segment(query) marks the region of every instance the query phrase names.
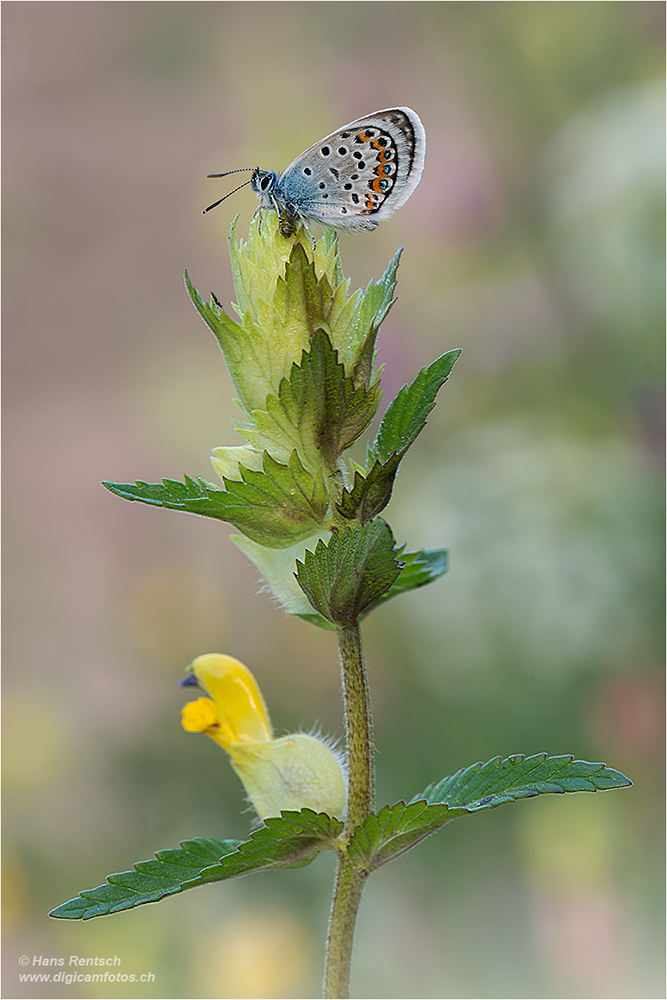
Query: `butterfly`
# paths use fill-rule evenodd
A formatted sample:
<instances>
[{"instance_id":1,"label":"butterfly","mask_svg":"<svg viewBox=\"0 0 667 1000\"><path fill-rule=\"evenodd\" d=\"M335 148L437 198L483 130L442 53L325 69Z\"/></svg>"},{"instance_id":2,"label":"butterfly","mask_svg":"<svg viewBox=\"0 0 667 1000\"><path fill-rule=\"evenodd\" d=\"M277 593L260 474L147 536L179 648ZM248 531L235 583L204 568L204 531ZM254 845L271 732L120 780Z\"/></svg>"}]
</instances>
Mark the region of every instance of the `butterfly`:
<instances>
[{"instance_id":1,"label":"butterfly","mask_svg":"<svg viewBox=\"0 0 667 1000\"><path fill-rule=\"evenodd\" d=\"M425 155L425 130L417 114L408 107L379 110L354 121L327 136L301 154L280 174L254 167L251 179L203 210L207 212L249 183L260 201L259 211L275 209L278 214L282 236L294 234L300 221L311 220L331 228L347 232L371 231L406 202L420 181ZM234 170L208 177L223 177L243 170Z\"/></svg>"}]
</instances>

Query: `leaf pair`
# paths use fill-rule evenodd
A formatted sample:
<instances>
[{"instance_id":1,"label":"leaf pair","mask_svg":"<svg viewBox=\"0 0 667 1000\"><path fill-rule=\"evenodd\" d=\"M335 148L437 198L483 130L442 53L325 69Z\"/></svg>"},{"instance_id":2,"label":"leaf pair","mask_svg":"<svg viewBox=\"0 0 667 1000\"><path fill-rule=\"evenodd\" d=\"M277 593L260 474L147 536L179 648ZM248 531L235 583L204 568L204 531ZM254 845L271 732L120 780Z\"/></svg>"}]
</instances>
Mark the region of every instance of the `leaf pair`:
<instances>
[{"instance_id":1,"label":"leaf pair","mask_svg":"<svg viewBox=\"0 0 667 1000\"><path fill-rule=\"evenodd\" d=\"M321 850L348 851L360 871L369 872L399 856L454 818L539 794L612 789L632 785L628 778L603 764L574 760L572 756L549 757L543 753L526 758L521 754L474 764L432 785L413 800L384 807L354 830L347 846L340 838L344 825L341 821L305 808L299 812L284 812L280 818L271 818L245 842L201 837L182 842L180 849L156 851L155 859L136 863L133 870L108 876L107 882L51 910L50 916L66 919L88 919L155 901L190 888L269 868L299 867L310 863Z\"/></svg>"},{"instance_id":2,"label":"leaf pair","mask_svg":"<svg viewBox=\"0 0 667 1000\"><path fill-rule=\"evenodd\" d=\"M138 481L134 484L104 482L105 487L123 498L228 521L257 543L270 547L287 547L318 532L325 525L329 500L322 468L335 469L340 455L363 433L377 410L380 386L356 385L353 377L347 375L325 331L317 329L309 351L303 351L300 365L293 364L289 377L281 380L277 396L269 395L265 410L256 412L257 429L245 431L250 442L264 448L263 472L239 467L242 482L224 479L225 491L186 476L183 483L167 478L157 485ZM460 352L454 349L420 372L411 385L403 387L386 411L373 444L369 448L366 475L356 472L353 488L344 490L337 510L347 519L367 524L388 504L400 461L423 428L440 387L444 384ZM276 460L277 453L285 458L284 463Z\"/></svg>"}]
</instances>

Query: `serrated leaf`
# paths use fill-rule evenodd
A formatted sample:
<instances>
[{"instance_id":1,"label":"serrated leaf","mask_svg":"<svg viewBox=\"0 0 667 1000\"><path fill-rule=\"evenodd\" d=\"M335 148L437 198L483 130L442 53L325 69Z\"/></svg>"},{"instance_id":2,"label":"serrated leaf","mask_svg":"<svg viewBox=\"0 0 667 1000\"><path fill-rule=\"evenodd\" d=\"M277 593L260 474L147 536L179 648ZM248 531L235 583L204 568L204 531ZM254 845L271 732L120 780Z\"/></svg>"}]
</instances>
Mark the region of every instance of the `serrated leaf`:
<instances>
[{"instance_id":1,"label":"serrated leaf","mask_svg":"<svg viewBox=\"0 0 667 1000\"><path fill-rule=\"evenodd\" d=\"M266 452L263 457L264 472L251 470L239 466L242 481L224 479L225 490L217 489L199 478L195 480L186 476L183 483L166 479L160 484L148 484L139 480L135 484L103 483L109 490L126 499L215 518L231 523L250 538L262 545L281 548L287 547L321 530L328 506L326 487L321 471L314 476L304 468L297 454L293 452L286 466L277 462Z\"/></svg>"},{"instance_id":2,"label":"serrated leaf","mask_svg":"<svg viewBox=\"0 0 667 1000\"><path fill-rule=\"evenodd\" d=\"M295 243L285 267L285 278L279 277L277 285L277 295L284 296L285 313L288 321L302 324L313 333L328 322L332 303L332 292L327 278L324 274L318 281L314 262L309 262L304 249L300 243Z\"/></svg>"},{"instance_id":3,"label":"serrated leaf","mask_svg":"<svg viewBox=\"0 0 667 1000\"><path fill-rule=\"evenodd\" d=\"M265 451L263 460L264 472L258 472L238 466L243 482L224 479L226 491L230 497L230 521L248 536L261 544L271 544L261 538L273 537L281 542L279 547L287 547L321 530L328 507L328 499L325 482L320 470L314 476L304 468L295 450L286 465L277 462ZM231 509L232 500L239 508Z\"/></svg>"},{"instance_id":4,"label":"serrated leaf","mask_svg":"<svg viewBox=\"0 0 667 1000\"><path fill-rule=\"evenodd\" d=\"M215 296L211 295L210 301L206 303L201 295L193 285L186 269L184 273L185 285L192 302L204 321L210 328L223 351L229 341L233 342L242 336L242 327L228 316Z\"/></svg>"},{"instance_id":5,"label":"serrated leaf","mask_svg":"<svg viewBox=\"0 0 667 1000\"><path fill-rule=\"evenodd\" d=\"M280 817L266 818L263 826L253 833L250 840L241 843L233 856L226 857L218 864L205 869L185 887L189 887L232 877L268 867L301 867L311 862L318 853L325 849L336 849L335 841L343 829L343 822L325 813L318 813L306 808L299 811L284 811Z\"/></svg>"},{"instance_id":6,"label":"serrated leaf","mask_svg":"<svg viewBox=\"0 0 667 1000\"><path fill-rule=\"evenodd\" d=\"M430 785L418 798L430 803L447 803L450 807L463 805L468 812L493 807L520 798L533 796L543 793L561 793L579 791L593 791L628 786L633 783L619 772L607 767L604 763L593 763L574 759L571 755L549 757L545 752L527 757L519 754L503 759L496 757L483 764L479 762L461 770L437 783Z\"/></svg>"},{"instance_id":7,"label":"serrated leaf","mask_svg":"<svg viewBox=\"0 0 667 1000\"><path fill-rule=\"evenodd\" d=\"M459 352L451 351L428 368L421 371L411 386L403 387L386 412L374 443L369 449L365 474L356 470L352 490L345 489L337 508L344 517L366 524L380 513L389 502L399 465L406 452L425 424L427 417L434 405L437 392L448 376Z\"/></svg>"},{"instance_id":8,"label":"serrated leaf","mask_svg":"<svg viewBox=\"0 0 667 1000\"><path fill-rule=\"evenodd\" d=\"M314 609L326 619L340 626L350 626L375 606L396 580L402 567L397 559L393 535L387 523L379 519L368 525L333 535L327 544L320 540L314 552L306 551L303 562L296 561L296 579Z\"/></svg>"},{"instance_id":9,"label":"serrated leaf","mask_svg":"<svg viewBox=\"0 0 667 1000\"><path fill-rule=\"evenodd\" d=\"M403 387L387 409L382 420L375 439L368 451L367 470L376 461L384 464L396 454L403 456L425 425L426 419L433 408L438 391L447 379L453 366L461 352L456 349L446 353L426 368L422 369L412 383Z\"/></svg>"},{"instance_id":10,"label":"serrated leaf","mask_svg":"<svg viewBox=\"0 0 667 1000\"><path fill-rule=\"evenodd\" d=\"M370 387L356 386L353 379L347 376L328 335L322 328L314 333L310 349L302 353L300 364L293 364L288 378L281 379L277 395L268 395L265 409L252 412L257 430L242 430L242 434L257 447L278 455L285 448L296 449L306 468L312 471L319 469L324 461L329 468L335 469L339 455L362 434L377 412L381 391L379 382Z\"/></svg>"},{"instance_id":11,"label":"serrated leaf","mask_svg":"<svg viewBox=\"0 0 667 1000\"><path fill-rule=\"evenodd\" d=\"M352 490L344 489L341 501L337 506L338 511L345 517L351 520L355 519L365 525L383 510L390 500L396 474L402 454L393 455L384 465L376 460L366 476L356 470Z\"/></svg>"},{"instance_id":12,"label":"serrated leaf","mask_svg":"<svg viewBox=\"0 0 667 1000\"><path fill-rule=\"evenodd\" d=\"M246 417L251 419L254 409L263 409L268 395L275 393L281 379L289 373L292 363L297 361L310 339L310 327L302 321L303 303L295 316L292 301L283 279L277 276L282 263L278 257L271 261L277 274L263 294L248 274L249 287L241 292L245 300L247 291L250 296L240 324L229 318L215 295L207 303L193 286L186 271L185 280L187 290L195 307L215 336L223 355L230 378L238 395L238 401ZM266 275L262 273L260 285L266 283ZM281 281L280 287L273 283Z\"/></svg>"},{"instance_id":13,"label":"serrated leaf","mask_svg":"<svg viewBox=\"0 0 667 1000\"><path fill-rule=\"evenodd\" d=\"M366 870L371 870L400 855L446 823L461 816L539 794L602 790L629 786L633 783L619 772L602 764L576 760L570 755L550 757L542 753L527 758L522 755L513 755L503 760L499 756L485 763L476 763L431 786L408 803L400 802L384 807L376 814L370 816L355 830L350 842L350 853L360 861Z\"/></svg>"},{"instance_id":14,"label":"serrated leaf","mask_svg":"<svg viewBox=\"0 0 667 1000\"><path fill-rule=\"evenodd\" d=\"M245 414L249 416L254 406L263 401L272 388L272 383L261 378L262 367L256 356L255 342L258 333L250 323L246 329L227 315L217 298L212 293L208 303L193 285L186 269L184 276L185 284L191 300L197 311L214 335L222 352L231 381L238 394L239 402ZM250 358L256 361L254 378L249 379L245 371Z\"/></svg>"},{"instance_id":15,"label":"serrated leaf","mask_svg":"<svg viewBox=\"0 0 667 1000\"><path fill-rule=\"evenodd\" d=\"M447 550L441 549L405 553L402 549L398 549L397 557L403 566L398 576L387 592L379 599L375 607L400 594L425 585L439 578L447 569ZM292 611L295 616L324 629L330 630L335 627L332 623L316 612L308 613ZM360 618L366 617L362 614Z\"/></svg>"},{"instance_id":16,"label":"serrated leaf","mask_svg":"<svg viewBox=\"0 0 667 1000\"><path fill-rule=\"evenodd\" d=\"M49 916L65 919L88 919L152 902L196 886L227 879L271 867L299 867L309 863L320 851L328 848L335 849L335 840L344 827L342 822L327 815L305 809L298 812L284 812L281 817L271 818L246 841L221 841L216 838L199 838L182 842L181 849L158 851L153 859L135 864L134 870L110 875L106 883L93 889L82 891L79 896L60 905L50 912Z\"/></svg>"},{"instance_id":17,"label":"serrated leaf","mask_svg":"<svg viewBox=\"0 0 667 1000\"><path fill-rule=\"evenodd\" d=\"M446 805L430 805L423 801L418 801L411 803L398 802L391 806L385 806L376 814L371 815L355 830L350 842L349 850L351 855L361 862L365 870L372 871L388 861L399 856L449 821L465 814L465 808L451 809Z\"/></svg>"},{"instance_id":18,"label":"serrated leaf","mask_svg":"<svg viewBox=\"0 0 667 1000\"><path fill-rule=\"evenodd\" d=\"M357 311L354 336L350 348L351 359L346 356L342 359L348 371L352 368L352 374L356 384L368 384L372 375L375 345L379 328L395 301L393 297L397 278L397 272L403 248L399 248L390 261L380 281L371 280L361 294Z\"/></svg>"},{"instance_id":19,"label":"serrated leaf","mask_svg":"<svg viewBox=\"0 0 667 1000\"><path fill-rule=\"evenodd\" d=\"M63 919L88 919L151 902L182 891L184 884L222 858L235 852L241 842L234 840L220 840L216 838L197 838L182 842L180 849L156 851L155 859L136 863L134 871L110 875L107 882L95 888L82 891L79 896L60 905L50 912L50 916Z\"/></svg>"},{"instance_id":20,"label":"serrated leaf","mask_svg":"<svg viewBox=\"0 0 667 1000\"><path fill-rule=\"evenodd\" d=\"M134 485L104 481L103 485L112 492L125 499L172 509L182 509L192 513L202 513L225 520L224 512L225 506L224 491L214 488L201 479L195 480L185 475L183 483L169 479L164 479L158 484L150 484L143 481L136 481Z\"/></svg>"}]
</instances>

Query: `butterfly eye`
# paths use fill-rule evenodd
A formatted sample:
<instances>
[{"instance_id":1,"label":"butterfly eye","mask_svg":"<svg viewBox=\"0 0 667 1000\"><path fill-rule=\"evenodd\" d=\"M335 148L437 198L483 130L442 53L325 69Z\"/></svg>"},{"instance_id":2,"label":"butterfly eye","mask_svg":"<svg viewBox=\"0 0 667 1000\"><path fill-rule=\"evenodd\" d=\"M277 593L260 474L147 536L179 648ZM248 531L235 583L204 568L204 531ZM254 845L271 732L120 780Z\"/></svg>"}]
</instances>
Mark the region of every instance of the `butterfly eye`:
<instances>
[{"instance_id":1,"label":"butterfly eye","mask_svg":"<svg viewBox=\"0 0 667 1000\"><path fill-rule=\"evenodd\" d=\"M260 184L262 191L266 190L270 183L270 179L267 175L266 177L262 178Z\"/></svg>"}]
</instances>

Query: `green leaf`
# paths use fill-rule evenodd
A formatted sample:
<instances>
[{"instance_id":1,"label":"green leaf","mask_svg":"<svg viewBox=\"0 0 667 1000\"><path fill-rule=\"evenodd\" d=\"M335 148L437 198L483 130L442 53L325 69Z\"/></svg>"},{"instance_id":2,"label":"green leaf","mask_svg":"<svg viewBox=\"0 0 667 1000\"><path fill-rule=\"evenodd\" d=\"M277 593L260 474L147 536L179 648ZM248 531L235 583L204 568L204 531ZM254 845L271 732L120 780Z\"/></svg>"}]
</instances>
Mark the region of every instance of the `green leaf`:
<instances>
[{"instance_id":1,"label":"green leaf","mask_svg":"<svg viewBox=\"0 0 667 1000\"><path fill-rule=\"evenodd\" d=\"M519 753L504 759L496 757L484 764L480 762L463 769L437 783L430 785L418 798L431 803L447 803L450 807L462 805L468 812L492 807L521 798L534 796L543 793L560 793L580 791L592 791L629 786L633 784L627 777L603 764L576 760L570 755L549 757L545 752L527 757Z\"/></svg>"},{"instance_id":2,"label":"green leaf","mask_svg":"<svg viewBox=\"0 0 667 1000\"><path fill-rule=\"evenodd\" d=\"M408 449L425 425L426 418L435 404L435 398L439 389L446 380L460 351L450 351L427 368L422 370L410 386L404 386L386 411L375 440L369 449L365 474L356 470L352 490L345 489L338 510L345 517L365 524L379 514L390 500L396 475L401 461Z\"/></svg>"},{"instance_id":3,"label":"green leaf","mask_svg":"<svg viewBox=\"0 0 667 1000\"><path fill-rule=\"evenodd\" d=\"M224 351L229 341L233 341L242 336L242 327L227 315L218 300L212 295L208 304L193 285L186 269L184 273L185 284L192 302L202 318L212 331L220 346Z\"/></svg>"},{"instance_id":4,"label":"green leaf","mask_svg":"<svg viewBox=\"0 0 667 1000\"><path fill-rule=\"evenodd\" d=\"M350 854L357 858L363 868L369 871L400 855L446 823L461 816L539 794L602 790L629 786L633 783L619 772L598 763L575 760L571 755L551 757L542 752L527 758L522 755L514 755L503 760L499 756L485 763L476 763L437 783L432 784L421 794L408 803L400 802L382 808L377 814L369 816L354 832L350 842Z\"/></svg>"},{"instance_id":5,"label":"green leaf","mask_svg":"<svg viewBox=\"0 0 667 1000\"><path fill-rule=\"evenodd\" d=\"M191 300L197 311L214 335L222 352L230 378L238 394L241 408L248 417L253 406L257 401L257 394L262 400L271 387L269 383L261 384L261 378L255 377L258 384L253 392L244 371L249 359L255 358L256 352L251 330L246 329L227 315L217 298L212 294L208 303L193 285L186 269L184 275L185 285Z\"/></svg>"},{"instance_id":6,"label":"green leaf","mask_svg":"<svg viewBox=\"0 0 667 1000\"><path fill-rule=\"evenodd\" d=\"M346 626L354 624L360 616L369 612L382 598L399 576L401 565L397 559L394 539L390 528L383 520L379 519L369 525L334 534L327 544L320 540L314 552L306 551L303 563L297 560L297 581L315 610L325 618L337 625Z\"/></svg>"},{"instance_id":7,"label":"green leaf","mask_svg":"<svg viewBox=\"0 0 667 1000\"><path fill-rule=\"evenodd\" d=\"M247 274L248 286L241 280L240 299L247 300L241 324L229 318L214 295L207 304L192 284L186 271L185 281L188 292L195 307L215 336L223 355L230 378L238 395L238 401L246 417L251 420L254 409L264 410L267 396L276 392L281 379L289 373L293 362L297 361L310 339L311 327L304 319L304 300L295 301L280 274L285 266L281 258L274 255L271 264L276 277L261 272L259 283Z\"/></svg>"},{"instance_id":8,"label":"green leaf","mask_svg":"<svg viewBox=\"0 0 667 1000\"><path fill-rule=\"evenodd\" d=\"M51 911L49 916L65 919L89 919L157 900L181 891L185 884L222 858L233 854L242 842L234 840L221 840L211 837L182 841L180 849L156 851L155 860L137 862L133 871L109 875L106 883L90 890L83 890L79 896L62 904Z\"/></svg>"},{"instance_id":9,"label":"green leaf","mask_svg":"<svg viewBox=\"0 0 667 1000\"><path fill-rule=\"evenodd\" d=\"M309 262L303 247L298 241L293 247L285 267L285 278L278 277L276 296L282 299L288 323L300 323L309 329L311 334L327 323L332 306L332 292L327 278L324 274L318 281L314 262Z\"/></svg>"},{"instance_id":10,"label":"green leaf","mask_svg":"<svg viewBox=\"0 0 667 1000\"><path fill-rule=\"evenodd\" d=\"M106 883L93 889L82 891L79 896L60 905L50 912L49 916L65 919L88 919L152 902L193 887L272 867L299 867L310 863L322 849L336 849L335 842L343 827L342 821L305 808L299 812L283 812L282 817L271 818L246 841L222 841L215 838L199 838L182 842L181 849L157 851L154 860L136 863L133 871L109 875Z\"/></svg>"},{"instance_id":11,"label":"green leaf","mask_svg":"<svg viewBox=\"0 0 667 1000\"><path fill-rule=\"evenodd\" d=\"M172 509L182 509L192 513L201 513L224 520L224 491L215 488L198 477L196 481L185 475L183 483L169 479L163 479L161 484L150 484L143 481L137 481L133 484L126 484L104 481L103 485L112 492L125 499Z\"/></svg>"},{"instance_id":12,"label":"green leaf","mask_svg":"<svg viewBox=\"0 0 667 1000\"><path fill-rule=\"evenodd\" d=\"M372 871L388 861L399 856L449 821L465 814L464 808L450 809L445 805L429 805L422 801L411 803L398 802L391 806L385 806L376 814L370 815L354 832L349 845L350 855L357 859L365 870Z\"/></svg>"},{"instance_id":13,"label":"green leaf","mask_svg":"<svg viewBox=\"0 0 667 1000\"><path fill-rule=\"evenodd\" d=\"M425 585L440 577L447 569L447 550L441 549L405 553L403 549L399 549L396 554L403 566L398 576L387 592L379 599L375 607L400 594ZM335 627L331 622L316 612L306 613L295 611L290 613L310 623L322 628L330 630ZM360 618L366 617L362 614Z\"/></svg>"},{"instance_id":14,"label":"green leaf","mask_svg":"<svg viewBox=\"0 0 667 1000\"><path fill-rule=\"evenodd\" d=\"M395 300L393 296L397 278L397 272L403 248L399 248L391 259L383 276L378 282L371 280L361 295L356 316L355 331L351 346L357 351L351 369L356 384L368 384L372 375L375 346L378 331ZM347 371L351 370L346 356L344 359Z\"/></svg>"},{"instance_id":15,"label":"green leaf","mask_svg":"<svg viewBox=\"0 0 667 1000\"><path fill-rule=\"evenodd\" d=\"M347 376L327 333L321 328L314 333L310 349L302 353L300 364L293 364L288 378L281 379L277 395L268 395L266 409L252 411L257 430L240 431L258 448L267 449L273 454L279 454L281 449L292 448L297 450L306 468L314 472L325 462L328 468L335 469L339 455L362 434L377 412L381 391L379 382L370 387L356 386L353 379Z\"/></svg>"},{"instance_id":16,"label":"green leaf","mask_svg":"<svg viewBox=\"0 0 667 1000\"><path fill-rule=\"evenodd\" d=\"M238 466L244 482L223 479L230 499L229 520L245 534L260 544L287 547L319 531L323 526L328 505L326 486L321 471L313 475L305 470L295 450L286 465L279 464L265 451L263 460L264 472L254 471ZM236 506L232 509L232 500Z\"/></svg>"},{"instance_id":17,"label":"green leaf","mask_svg":"<svg viewBox=\"0 0 667 1000\"><path fill-rule=\"evenodd\" d=\"M306 808L299 811L283 811L281 817L266 818L263 826L253 833L250 840L241 843L234 855L223 858L220 863L203 870L200 875L187 884L186 888L232 877L268 867L301 867L310 863L319 852L326 849L338 850L336 841L344 826L343 822L325 813L318 813Z\"/></svg>"},{"instance_id":18,"label":"green leaf","mask_svg":"<svg viewBox=\"0 0 667 1000\"><path fill-rule=\"evenodd\" d=\"M399 463L403 453L393 455L384 465L376 460L366 476L355 470L354 484L352 490L344 489L341 501L337 506L341 515L349 519L355 519L365 525L383 510L390 500L394 482Z\"/></svg>"},{"instance_id":19,"label":"green leaf","mask_svg":"<svg viewBox=\"0 0 667 1000\"><path fill-rule=\"evenodd\" d=\"M438 391L447 379L453 366L461 352L457 349L448 352L434 362L428 367L421 370L411 385L403 387L387 409L382 420L375 439L369 449L367 467L370 469L373 462L378 461L384 465L395 453L402 457L424 427L427 417L433 408Z\"/></svg>"},{"instance_id":20,"label":"green leaf","mask_svg":"<svg viewBox=\"0 0 667 1000\"><path fill-rule=\"evenodd\" d=\"M264 472L250 470L239 466L242 481L224 479L225 490L217 489L199 478L195 480L186 476L183 483L165 478L161 484L148 484L138 480L135 485L104 482L109 490L126 499L215 518L229 522L259 544L279 548L287 547L320 531L324 522L328 504L326 486L321 471L314 475L305 470L295 450L286 465L279 464L266 452L263 457Z\"/></svg>"}]
</instances>

